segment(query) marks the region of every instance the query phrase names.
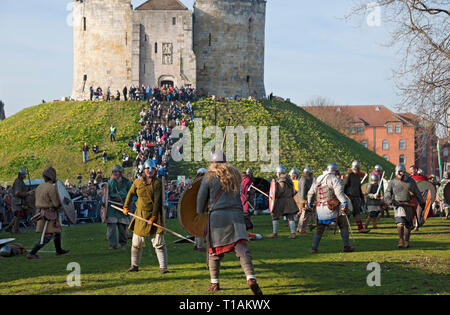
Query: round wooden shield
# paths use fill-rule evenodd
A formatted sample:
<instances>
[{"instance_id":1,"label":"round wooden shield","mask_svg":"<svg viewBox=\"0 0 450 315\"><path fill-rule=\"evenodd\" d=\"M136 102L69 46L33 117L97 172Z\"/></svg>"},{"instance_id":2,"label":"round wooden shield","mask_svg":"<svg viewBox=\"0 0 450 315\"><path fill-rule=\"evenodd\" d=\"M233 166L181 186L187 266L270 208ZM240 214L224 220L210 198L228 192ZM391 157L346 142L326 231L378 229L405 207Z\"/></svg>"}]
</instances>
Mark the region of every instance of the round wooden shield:
<instances>
[{"instance_id":1,"label":"round wooden shield","mask_svg":"<svg viewBox=\"0 0 450 315\"><path fill-rule=\"evenodd\" d=\"M436 199L437 191L434 185L431 183L427 181L421 181L416 183L420 191L425 198L427 196L427 192L428 190L431 194L431 203L435 203L434 202Z\"/></svg>"},{"instance_id":2,"label":"round wooden shield","mask_svg":"<svg viewBox=\"0 0 450 315\"><path fill-rule=\"evenodd\" d=\"M276 195L276 185L277 181L274 179L273 179L270 184L269 199L269 209L270 213L272 213L275 207L276 201L275 197Z\"/></svg>"},{"instance_id":3,"label":"round wooden shield","mask_svg":"<svg viewBox=\"0 0 450 315\"><path fill-rule=\"evenodd\" d=\"M102 223L103 223L106 221L107 211L109 203L109 192L108 185L106 184L104 184L102 188L103 193L102 200L102 206L100 211L100 215Z\"/></svg>"},{"instance_id":4,"label":"round wooden shield","mask_svg":"<svg viewBox=\"0 0 450 315\"><path fill-rule=\"evenodd\" d=\"M443 201L448 204L450 204L450 182L448 182L445 186L443 190Z\"/></svg>"},{"instance_id":5,"label":"round wooden shield","mask_svg":"<svg viewBox=\"0 0 450 315\"><path fill-rule=\"evenodd\" d=\"M365 194L367 190L367 187L369 183L366 183L362 185L361 188L363 194Z\"/></svg>"},{"instance_id":6,"label":"round wooden shield","mask_svg":"<svg viewBox=\"0 0 450 315\"><path fill-rule=\"evenodd\" d=\"M70 195L67 191L63 183L59 180L57 182L57 189L59 198L66 217L71 224L76 224L77 222L77 213L73 203Z\"/></svg>"},{"instance_id":7,"label":"round wooden shield","mask_svg":"<svg viewBox=\"0 0 450 315\"><path fill-rule=\"evenodd\" d=\"M188 233L197 237L205 237L208 217L207 213L201 214L197 214L197 198L198 192L202 182L203 178L199 178L192 183L184 192L181 197L178 204L178 215L179 221L181 225Z\"/></svg>"}]
</instances>

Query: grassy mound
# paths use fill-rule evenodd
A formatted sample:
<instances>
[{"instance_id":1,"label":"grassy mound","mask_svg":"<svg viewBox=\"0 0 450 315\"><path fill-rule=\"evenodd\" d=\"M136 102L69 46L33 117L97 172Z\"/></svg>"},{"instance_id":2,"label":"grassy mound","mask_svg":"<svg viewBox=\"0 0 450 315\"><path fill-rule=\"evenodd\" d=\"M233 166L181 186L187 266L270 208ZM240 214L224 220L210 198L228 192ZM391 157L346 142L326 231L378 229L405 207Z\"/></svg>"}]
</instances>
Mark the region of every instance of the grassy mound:
<instances>
[{"instance_id":1,"label":"grassy mound","mask_svg":"<svg viewBox=\"0 0 450 315\"><path fill-rule=\"evenodd\" d=\"M101 168L106 175L114 165L120 162L122 151L132 153L126 146L128 140L136 135L140 127L138 123L142 102L60 102L48 103L29 108L5 120L0 122L0 180L13 180L19 168L29 167L32 178L40 178L43 169L51 164L56 168L62 181L68 178L73 180L79 172L86 180L91 169ZM364 172L368 170L376 164L382 164L389 172L394 168L391 164L353 140L333 129L292 103L275 101L244 101L216 102L218 126L225 127L230 119L233 126L269 126L269 144L270 142L270 126L280 126L280 162L289 168L294 167L301 169L309 164L317 175L330 161L336 161L342 168L349 166L354 159L361 160ZM203 127L214 125L215 103L211 100L204 100L194 103L194 109L197 117L203 118ZM173 164L170 172L172 177L179 175L192 176L198 168L206 166L206 162L182 162ZM100 154L94 155L90 151L86 165L82 163L81 147L85 141L90 147L96 143L101 151L106 150L109 155L109 162L104 166ZM235 162L242 169L252 167L259 176L267 177L271 175L259 173L261 162ZM109 128L112 123L117 127L117 142L109 143ZM131 170L127 170L128 177Z\"/></svg>"}]
</instances>

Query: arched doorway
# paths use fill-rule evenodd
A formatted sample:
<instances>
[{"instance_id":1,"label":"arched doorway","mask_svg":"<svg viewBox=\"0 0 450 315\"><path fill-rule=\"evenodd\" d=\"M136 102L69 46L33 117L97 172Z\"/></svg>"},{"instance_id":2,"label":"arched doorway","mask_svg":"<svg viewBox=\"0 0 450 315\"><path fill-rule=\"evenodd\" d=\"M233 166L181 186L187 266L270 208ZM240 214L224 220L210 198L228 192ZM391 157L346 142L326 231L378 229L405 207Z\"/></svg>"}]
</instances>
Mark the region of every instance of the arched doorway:
<instances>
[{"instance_id":1,"label":"arched doorway","mask_svg":"<svg viewBox=\"0 0 450 315\"><path fill-rule=\"evenodd\" d=\"M170 80L164 80L163 82L162 80L160 86L164 86L166 85L174 87L174 82Z\"/></svg>"},{"instance_id":2,"label":"arched doorway","mask_svg":"<svg viewBox=\"0 0 450 315\"><path fill-rule=\"evenodd\" d=\"M168 85L174 87L176 86L175 77L171 75L163 75L159 77L158 82L160 87L166 85Z\"/></svg>"}]
</instances>

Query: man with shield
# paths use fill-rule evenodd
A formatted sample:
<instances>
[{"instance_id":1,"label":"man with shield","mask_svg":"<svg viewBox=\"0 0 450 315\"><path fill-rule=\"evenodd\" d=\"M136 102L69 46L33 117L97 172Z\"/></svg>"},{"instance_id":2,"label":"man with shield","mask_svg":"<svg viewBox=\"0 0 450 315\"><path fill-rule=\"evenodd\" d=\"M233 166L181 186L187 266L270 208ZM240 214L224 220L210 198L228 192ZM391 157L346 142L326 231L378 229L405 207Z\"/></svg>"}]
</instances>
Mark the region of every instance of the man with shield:
<instances>
[{"instance_id":1,"label":"man with shield","mask_svg":"<svg viewBox=\"0 0 450 315\"><path fill-rule=\"evenodd\" d=\"M425 206L425 202L420 191L417 186L415 180L407 175L405 166L402 163L396 166L395 172L396 176L392 181L390 181L385 195L385 199L389 205L395 206L395 221L399 238L398 248L409 248L410 244L410 237L411 231L414 227L413 222L417 207L419 204L424 210Z\"/></svg>"},{"instance_id":2,"label":"man with shield","mask_svg":"<svg viewBox=\"0 0 450 315\"><path fill-rule=\"evenodd\" d=\"M350 246L349 233L350 226L347 214L348 208L348 202L346 198L341 180L337 175L338 173L338 165L335 163L330 163L323 175L319 176L312 186L308 193L308 207L312 209L314 200L315 202L318 218L318 226L313 237L312 252L314 254L318 253L318 247L326 227L332 224L336 224L339 226L341 236L344 246L344 252L347 253L352 252L356 249Z\"/></svg>"},{"instance_id":3,"label":"man with shield","mask_svg":"<svg viewBox=\"0 0 450 315\"><path fill-rule=\"evenodd\" d=\"M276 176L277 176L275 197L275 205L271 214L272 215L273 233L266 237L273 239L278 237L279 220L284 216L286 216L289 222L290 234L289 239L296 239L296 228L295 215L300 211L294 199L297 192L295 191L294 184L290 177L286 173L286 169L283 165L276 168Z\"/></svg>"},{"instance_id":4,"label":"man with shield","mask_svg":"<svg viewBox=\"0 0 450 315\"><path fill-rule=\"evenodd\" d=\"M215 292L220 290L219 281L220 267L220 263L226 253L234 252L239 259L246 276L248 285L254 295L263 295L256 281L252 257L247 245L248 239L242 204L240 196L241 178L241 173L233 165L226 163L226 156L221 150L217 150L212 154L211 163L198 191L197 200L197 213L201 215L208 212L208 220L206 237L208 246L208 261L211 279L211 283L208 288L209 291Z\"/></svg>"},{"instance_id":5,"label":"man with shield","mask_svg":"<svg viewBox=\"0 0 450 315\"><path fill-rule=\"evenodd\" d=\"M298 197L300 201L300 213L299 222L297 230L301 235L307 234L306 229L306 224L311 217L313 213L312 209L307 206L307 196L310 189L313 183L312 168L306 167L303 172L303 174L299 181L298 190Z\"/></svg>"},{"instance_id":6,"label":"man with shield","mask_svg":"<svg viewBox=\"0 0 450 315\"><path fill-rule=\"evenodd\" d=\"M129 227L134 232L132 240L131 259L131 266L128 272L138 272L143 251L146 246L146 242L145 238L149 236L156 253L160 267L160 273L164 274L168 273L168 266L167 249L164 237L164 229L152 225L155 223L163 227L165 226L165 215L163 212L163 203L162 194L163 190L162 183L156 176L156 165L153 160L148 160L144 163L142 177L143 178L135 180L129 191L125 201L123 212L126 216L130 212L129 209L134 197L137 196L136 209L136 216L149 221L145 222L133 218Z\"/></svg>"},{"instance_id":7,"label":"man with shield","mask_svg":"<svg viewBox=\"0 0 450 315\"><path fill-rule=\"evenodd\" d=\"M124 168L119 165L113 166L112 177L107 184L108 194L109 200L104 201L108 204L105 223L107 224L107 232L110 250L114 250L118 248L118 241L122 248L127 248L127 243L128 239L127 234L127 229L130 222L129 217L111 207L110 201L123 205L124 202L132 185L132 182L123 176ZM117 229L119 237L117 239Z\"/></svg>"},{"instance_id":8,"label":"man with shield","mask_svg":"<svg viewBox=\"0 0 450 315\"><path fill-rule=\"evenodd\" d=\"M43 173L44 182L37 187L36 192L36 203L37 213L33 218L37 221L36 232L41 233L43 237L38 241L32 250L28 255L27 258L32 259L39 259L38 252L41 249L53 239L56 251L56 255L63 255L68 253L70 251L62 249L61 242L62 242L61 237L62 227L60 221L59 210L63 206L58 193L56 170L50 166Z\"/></svg>"}]
</instances>

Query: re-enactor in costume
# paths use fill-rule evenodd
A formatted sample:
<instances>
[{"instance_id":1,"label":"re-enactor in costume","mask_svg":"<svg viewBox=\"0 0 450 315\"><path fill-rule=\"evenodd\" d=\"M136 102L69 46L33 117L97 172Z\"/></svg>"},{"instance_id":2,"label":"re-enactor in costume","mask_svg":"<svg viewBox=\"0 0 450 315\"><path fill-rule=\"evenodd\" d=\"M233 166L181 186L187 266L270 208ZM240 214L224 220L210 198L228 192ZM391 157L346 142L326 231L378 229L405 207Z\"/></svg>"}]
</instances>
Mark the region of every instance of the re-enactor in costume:
<instances>
[{"instance_id":1,"label":"re-enactor in costume","mask_svg":"<svg viewBox=\"0 0 450 315\"><path fill-rule=\"evenodd\" d=\"M26 171L22 169L18 171L18 176L15 180L12 187L12 197L11 204L14 217L10 223L5 229L8 232L15 234L20 233L20 225L21 221L29 215L34 209L28 205L27 199L31 197L34 192L30 191L29 190L24 182L26 175Z\"/></svg>"},{"instance_id":2,"label":"re-enactor in costume","mask_svg":"<svg viewBox=\"0 0 450 315\"><path fill-rule=\"evenodd\" d=\"M410 248L410 238L411 230L414 228L413 223L417 207L419 205L423 208L425 207L425 203L414 179L406 175L406 167L402 164L397 165L395 170L396 178L390 181L385 195L385 199L388 204L394 206L395 210L395 221L399 238L398 248Z\"/></svg>"},{"instance_id":3,"label":"re-enactor in costume","mask_svg":"<svg viewBox=\"0 0 450 315\"><path fill-rule=\"evenodd\" d=\"M301 235L307 234L306 230L306 226L308 221L312 217L313 213L312 209L307 206L307 196L310 189L313 183L312 170L308 167L304 169L303 174L300 179L298 187L299 187L298 193L298 197L300 202L299 222L297 230Z\"/></svg>"},{"instance_id":4,"label":"re-enactor in costume","mask_svg":"<svg viewBox=\"0 0 450 315\"><path fill-rule=\"evenodd\" d=\"M209 217L207 229L208 257L211 280L208 290L214 292L220 290L219 280L220 268L220 263L226 253L234 252L239 259L242 267L246 275L248 284L251 290L254 295L261 295L262 293L256 281L251 254L247 246L248 238L244 217L242 204L240 196L241 174L234 166L226 163L226 158L222 151L217 150L212 156L211 164L202 182L197 197L197 213L201 214L205 213L209 213Z\"/></svg>"},{"instance_id":5,"label":"re-enactor in costume","mask_svg":"<svg viewBox=\"0 0 450 315\"><path fill-rule=\"evenodd\" d=\"M365 229L363 225L361 216L363 211L362 212L362 207L364 204L364 195L362 192L361 185L360 162L354 161L352 164L351 172L346 175L344 179L344 193L350 198L353 208L353 215L357 224L359 233L368 233L370 230Z\"/></svg>"},{"instance_id":6,"label":"re-enactor in costume","mask_svg":"<svg viewBox=\"0 0 450 315\"><path fill-rule=\"evenodd\" d=\"M366 220L365 225L365 229L368 229L371 220L373 222L373 229L377 229L377 222L381 211L382 203L381 190L380 185L383 184L379 182L379 178L376 174L372 174L370 177L371 182L367 186L365 195L366 199L366 203L369 214Z\"/></svg>"},{"instance_id":7,"label":"re-enactor in costume","mask_svg":"<svg viewBox=\"0 0 450 315\"><path fill-rule=\"evenodd\" d=\"M279 220L285 216L286 216L289 222L290 234L289 239L296 239L296 228L295 215L300 211L294 199L296 193L293 182L290 177L286 173L286 169L283 165L276 168L277 181L276 186L275 201L276 199L275 206L272 213L273 233L267 236L267 238L278 238Z\"/></svg>"},{"instance_id":8,"label":"re-enactor in costume","mask_svg":"<svg viewBox=\"0 0 450 315\"><path fill-rule=\"evenodd\" d=\"M327 226L331 224L336 224L340 227L340 232L344 247L344 252L352 252L356 249L350 246L348 217L346 219L348 208L348 202L344 193L342 182L338 176L338 165L335 163L330 163L323 175L319 176L312 186L308 193L308 207L312 209L314 201L315 201L318 219L318 226L313 237L312 252L313 254L318 253L318 249L320 241Z\"/></svg>"},{"instance_id":9,"label":"re-enactor in costume","mask_svg":"<svg viewBox=\"0 0 450 315\"><path fill-rule=\"evenodd\" d=\"M37 213L33 218L37 221L36 232L44 235L42 245L40 239L26 258L33 259L39 259L38 252L41 249L53 239L56 251L56 255L63 255L68 253L70 251L62 249L61 240L61 235L62 229L60 221L59 210L62 206L60 200L56 184L57 180L56 172L54 168L50 167L43 172L44 183L40 184L36 190L36 203Z\"/></svg>"},{"instance_id":10,"label":"re-enactor in costume","mask_svg":"<svg viewBox=\"0 0 450 315\"><path fill-rule=\"evenodd\" d=\"M168 273L168 265L167 250L164 238L164 231L152 225L154 223L164 227L165 219L162 204L162 182L156 176L156 166L153 160L147 160L144 164L144 168L142 178L135 181L132 186L125 201L124 210L125 215L128 215L130 206L135 196L137 196L136 209L135 215L149 221L145 222L133 218L129 227L133 232L131 255L131 266L128 272L138 272L143 251L146 246L146 237L150 237L151 241L156 253L160 267L160 272L163 274Z\"/></svg>"},{"instance_id":11,"label":"re-enactor in costume","mask_svg":"<svg viewBox=\"0 0 450 315\"><path fill-rule=\"evenodd\" d=\"M130 223L130 218L123 213L112 208L111 203L108 203L107 216L106 214L107 233L109 244L109 249L114 250L118 248L118 242L122 248L127 248L128 239L127 232L128 226ZM112 171L114 177L107 182L109 200L118 203L123 204L127 197L128 193L132 186L132 182L123 176L124 168L119 165L115 165Z\"/></svg>"}]
</instances>

